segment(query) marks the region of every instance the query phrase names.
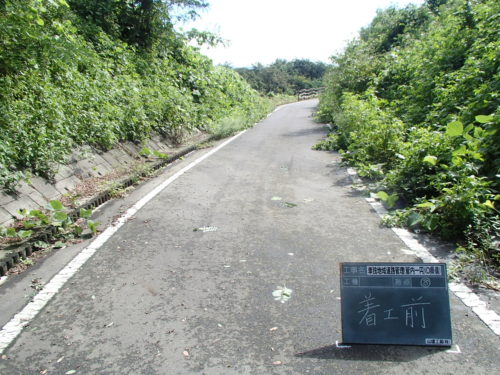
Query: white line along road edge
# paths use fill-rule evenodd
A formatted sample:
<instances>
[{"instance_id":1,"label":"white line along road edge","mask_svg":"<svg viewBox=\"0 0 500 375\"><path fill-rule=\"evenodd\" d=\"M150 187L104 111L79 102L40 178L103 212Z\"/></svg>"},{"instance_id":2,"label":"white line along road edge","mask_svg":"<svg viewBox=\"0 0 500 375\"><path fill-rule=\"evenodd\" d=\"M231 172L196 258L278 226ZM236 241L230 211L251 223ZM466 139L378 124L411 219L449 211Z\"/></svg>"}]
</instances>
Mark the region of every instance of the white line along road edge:
<instances>
[{"instance_id":1,"label":"white line along road edge","mask_svg":"<svg viewBox=\"0 0 500 375\"><path fill-rule=\"evenodd\" d=\"M449 288L466 306L470 307L477 316L498 336L500 336L500 316L494 311L488 309L487 304L483 301L469 288L465 284L450 282ZM413 253L425 263L437 263L440 261L431 254L427 248L420 244L408 230L400 228L391 228L396 234L406 245ZM366 200L381 218L389 213L381 203L372 198L366 198ZM354 184L362 184L362 180L358 176L355 168L348 168L347 172Z\"/></svg>"},{"instance_id":2,"label":"white line along road edge","mask_svg":"<svg viewBox=\"0 0 500 375\"><path fill-rule=\"evenodd\" d=\"M134 215L145 205L155 197L169 185L182 175L197 165L246 132L245 129L199 158L192 163L177 172L147 194L126 211L117 221L98 235L90 245L85 248L68 263L59 273L55 275L31 301L4 326L0 332L0 355L8 347L31 321L66 283L93 255L100 248Z\"/></svg>"}]
</instances>

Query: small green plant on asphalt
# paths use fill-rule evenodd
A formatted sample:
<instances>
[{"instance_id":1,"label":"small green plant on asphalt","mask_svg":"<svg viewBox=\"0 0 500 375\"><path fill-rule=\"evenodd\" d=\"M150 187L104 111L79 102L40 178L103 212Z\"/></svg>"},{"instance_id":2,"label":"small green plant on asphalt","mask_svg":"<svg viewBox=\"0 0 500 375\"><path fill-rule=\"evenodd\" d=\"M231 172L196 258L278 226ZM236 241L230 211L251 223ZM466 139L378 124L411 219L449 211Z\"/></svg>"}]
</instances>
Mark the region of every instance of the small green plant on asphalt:
<instances>
[{"instance_id":1,"label":"small green plant on asphalt","mask_svg":"<svg viewBox=\"0 0 500 375\"><path fill-rule=\"evenodd\" d=\"M275 300L280 302L283 303L287 302L291 297L293 292L293 290L288 288L285 286L277 286L277 289L272 292L272 294Z\"/></svg>"}]
</instances>

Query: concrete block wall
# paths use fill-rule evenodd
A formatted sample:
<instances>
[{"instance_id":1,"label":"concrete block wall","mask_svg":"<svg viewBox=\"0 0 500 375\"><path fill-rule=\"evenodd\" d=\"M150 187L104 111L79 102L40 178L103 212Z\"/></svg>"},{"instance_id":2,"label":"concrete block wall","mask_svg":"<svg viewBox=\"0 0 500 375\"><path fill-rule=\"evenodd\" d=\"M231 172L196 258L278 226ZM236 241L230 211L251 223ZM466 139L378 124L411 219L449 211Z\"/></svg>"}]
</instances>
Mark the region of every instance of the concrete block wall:
<instances>
[{"instance_id":1,"label":"concrete block wall","mask_svg":"<svg viewBox=\"0 0 500 375\"><path fill-rule=\"evenodd\" d=\"M103 177L114 171L128 169L132 172L132 167L137 164L139 159L143 159L140 155L140 151L144 147L168 154L176 153L182 147L176 147L167 143L157 135L143 145L137 145L130 142L126 142L111 150L104 153L100 153L87 147L79 149L72 154L68 165L60 165L52 183L40 177L32 177L29 182L20 183L15 194L7 194L0 191L0 226L7 226L13 223L15 218L20 218L18 211L22 209L31 210L45 208L51 200L57 199L72 191L85 180L91 177Z\"/></svg>"}]
</instances>

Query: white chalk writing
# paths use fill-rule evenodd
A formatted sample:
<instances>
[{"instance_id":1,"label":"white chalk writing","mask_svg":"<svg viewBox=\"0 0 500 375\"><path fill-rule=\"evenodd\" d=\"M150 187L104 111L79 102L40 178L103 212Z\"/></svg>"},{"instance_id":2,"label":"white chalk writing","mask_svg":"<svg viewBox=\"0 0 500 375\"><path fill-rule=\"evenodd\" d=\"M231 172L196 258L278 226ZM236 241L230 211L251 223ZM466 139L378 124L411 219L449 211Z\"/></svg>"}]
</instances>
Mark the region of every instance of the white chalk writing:
<instances>
[{"instance_id":1,"label":"white chalk writing","mask_svg":"<svg viewBox=\"0 0 500 375\"><path fill-rule=\"evenodd\" d=\"M383 315L383 321L399 320L400 318L404 318L404 323L407 328L420 328L425 329L428 325L425 308L431 305L431 303L424 300L422 296L415 298L411 298L409 303L400 305L396 307L392 306L386 306L382 307L376 300L376 297L369 291L359 303L364 307L357 312L362 315L358 325L373 326L377 326L377 314ZM379 312L383 310L383 314Z\"/></svg>"},{"instance_id":2,"label":"white chalk writing","mask_svg":"<svg viewBox=\"0 0 500 375\"><path fill-rule=\"evenodd\" d=\"M364 300L361 301L360 304L364 304L364 308L358 311L358 313L363 313L363 316L360 321L359 324L360 326L363 322L367 326L376 326L376 313L371 311L381 306L379 305L374 303L375 299L375 298L371 296L371 292L369 292L369 295L364 297Z\"/></svg>"}]
</instances>

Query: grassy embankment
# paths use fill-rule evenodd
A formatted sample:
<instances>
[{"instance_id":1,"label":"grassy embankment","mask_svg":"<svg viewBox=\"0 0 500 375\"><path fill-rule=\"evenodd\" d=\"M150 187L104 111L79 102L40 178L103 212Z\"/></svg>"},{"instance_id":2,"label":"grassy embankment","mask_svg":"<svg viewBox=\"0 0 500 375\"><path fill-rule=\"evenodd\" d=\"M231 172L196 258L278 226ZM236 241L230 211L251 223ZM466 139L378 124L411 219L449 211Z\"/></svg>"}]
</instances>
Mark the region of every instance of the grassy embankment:
<instances>
[{"instance_id":1,"label":"grassy embankment","mask_svg":"<svg viewBox=\"0 0 500 375\"><path fill-rule=\"evenodd\" d=\"M121 1L111 4L81 0L64 1L30 0L8 0L0 3L0 147L0 188L15 191L16 183L32 174L50 178L77 146L89 145L98 150L109 150L122 141L143 142L155 133L175 142L180 142L195 129L225 135L252 125L268 113L273 104L254 90L234 71L226 67L214 66L210 60L188 46L186 38L174 31L168 6L155 2L154 8L124 7Z\"/></svg>"},{"instance_id":2,"label":"grassy embankment","mask_svg":"<svg viewBox=\"0 0 500 375\"><path fill-rule=\"evenodd\" d=\"M391 8L379 12L371 24L360 31L360 37L352 41L342 53L333 57L333 65L325 79L326 90L320 101L319 119L332 124L334 131L318 148L340 150L345 161L357 167L360 174L371 180L373 189L389 208L399 205L384 222L390 225L402 225L414 230L437 233L446 239L456 242L470 280L486 277L484 265L493 273L497 273L500 262L499 237L500 224L498 208L500 153L500 71L500 42L497 34L500 29L500 2L492 0L428 1L420 7L411 5L403 9Z\"/></svg>"}]
</instances>

